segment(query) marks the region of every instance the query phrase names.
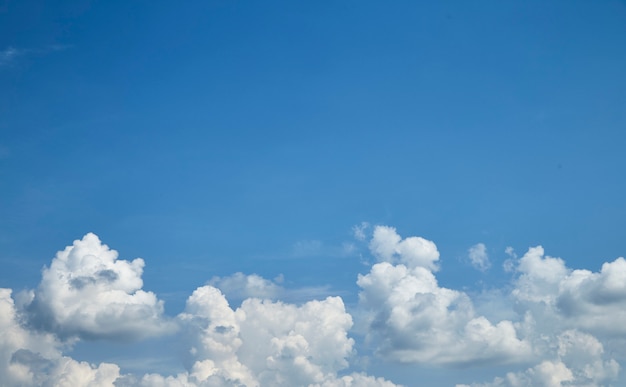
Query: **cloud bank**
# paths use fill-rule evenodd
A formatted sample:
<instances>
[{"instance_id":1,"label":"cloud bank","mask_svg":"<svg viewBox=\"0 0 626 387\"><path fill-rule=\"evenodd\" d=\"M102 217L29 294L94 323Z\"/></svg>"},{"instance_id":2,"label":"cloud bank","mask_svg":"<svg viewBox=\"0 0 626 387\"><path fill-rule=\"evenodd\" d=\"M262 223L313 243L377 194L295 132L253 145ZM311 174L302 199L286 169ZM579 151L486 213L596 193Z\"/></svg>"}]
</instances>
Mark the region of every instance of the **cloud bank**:
<instances>
[{"instance_id":1,"label":"cloud bank","mask_svg":"<svg viewBox=\"0 0 626 387\"><path fill-rule=\"evenodd\" d=\"M609 386L619 380L625 332L622 322L626 316L626 261L623 257L603 264L598 272L569 269L563 259L547 256L541 246L531 247L520 259L510 250L506 269L514 275L509 285L495 294L500 298L487 306L507 309L485 313L487 304L462 290L441 286L436 275L440 267L440 253L434 242L417 236L403 237L391 226L371 226L364 223L354 228L355 243L361 243L377 261L362 274L355 273L359 303L347 310L342 297L325 295L295 303L285 302L288 291L278 283L253 274L236 273L226 277L215 277L189 295L185 308L178 316L165 316L162 302L154 293L143 289L143 259L125 261L91 232L56 254L37 288L15 296L10 288L0 290L0 386L394 386L393 375L371 376L358 367L368 358L376 362L409 364L418 368L484 369L484 379L460 381L457 387L517 386ZM66 356L67 351L80 340L145 340L166 335L176 335L187 349L180 361L186 370L176 375L126 374L118 365L109 363L91 364ZM476 244L467 251L478 270L489 266L485 244ZM498 376L494 367L511 369ZM242 300L233 307L233 299Z\"/></svg>"}]
</instances>

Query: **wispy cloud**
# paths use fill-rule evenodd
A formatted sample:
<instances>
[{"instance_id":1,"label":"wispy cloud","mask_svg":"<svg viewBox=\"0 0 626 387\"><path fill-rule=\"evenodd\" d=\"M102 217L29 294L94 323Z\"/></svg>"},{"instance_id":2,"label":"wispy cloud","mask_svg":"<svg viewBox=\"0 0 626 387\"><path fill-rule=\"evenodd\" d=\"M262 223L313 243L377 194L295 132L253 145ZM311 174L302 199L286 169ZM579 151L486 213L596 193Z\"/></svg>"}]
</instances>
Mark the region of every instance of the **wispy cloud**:
<instances>
[{"instance_id":1,"label":"wispy cloud","mask_svg":"<svg viewBox=\"0 0 626 387\"><path fill-rule=\"evenodd\" d=\"M468 249L468 256L473 267L482 272L486 271L491 265L485 244L479 243Z\"/></svg>"},{"instance_id":2,"label":"wispy cloud","mask_svg":"<svg viewBox=\"0 0 626 387\"><path fill-rule=\"evenodd\" d=\"M71 47L70 45L60 45L56 44L38 48L18 48L11 46L9 46L2 50L0 50L0 67L13 65L21 58L29 56L34 56L45 55L54 52L61 51L67 49Z\"/></svg>"},{"instance_id":3,"label":"wispy cloud","mask_svg":"<svg viewBox=\"0 0 626 387\"><path fill-rule=\"evenodd\" d=\"M254 298L274 300L280 300L293 303L301 303L334 295L345 295L340 292L331 288L329 285L300 287L291 287L287 288L281 284L284 282L284 276L281 274L273 280L266 279L256 274L246 275L240 272L238 272L230 276L224 277L213 277L207 284L219 288L230 301L242 301L248 298Z\"/></svg>"},{"instance_id":4,"label":"wispy cloud","mask_svg":"<svg viewBox=\"0 0 626 387\"><path fill-rule=\"evenodd\" d=\"M13 62L17 57L21 55L22 52L10 46L5 49L1 51L0 52L0 66L4 66L9 64Z\"/></svg>"}]
</instances>

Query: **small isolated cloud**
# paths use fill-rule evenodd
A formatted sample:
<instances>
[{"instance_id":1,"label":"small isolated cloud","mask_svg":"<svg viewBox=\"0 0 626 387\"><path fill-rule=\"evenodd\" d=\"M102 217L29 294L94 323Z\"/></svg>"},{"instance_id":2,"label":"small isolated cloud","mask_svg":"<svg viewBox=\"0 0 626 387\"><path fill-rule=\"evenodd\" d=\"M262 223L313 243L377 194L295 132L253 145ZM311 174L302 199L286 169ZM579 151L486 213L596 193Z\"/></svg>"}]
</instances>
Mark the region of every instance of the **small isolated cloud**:
<instances>
[{"instance_id":1,"label":"small isolated cloud","mask_svg":"<svg viewBox=\"0 0 626 387\"><path fill-rule=\"evenodd\" d=\"M31 324L37 327L64 337L123 339L133 339L159 335L173 330L175 325L163 317L163 301L157 299L154 293L142 290L143 282L141 277L143 272L144 262L140 257L132 261L118 260L118 253L102 243L95 234L90 233L63 250L59 251L49 267L44 269L41 282L36 290L30 294L32 298L27 307Z\"/></svg>"},{"instance_id":2,"label":"small isolated cloud","mask_svg":"<svg viewBox=\"0 0 626 387\"><path fill-rule=\"evenodd\" d=\"M517 255L514 250L511 246L507 246L505 250L505 253L510 257L506 259L503 263L503 270L508 273L510 273L514 271L518 263L518 259Z\"/></svg>"},{"instance_id":3,"label":"small isolated cloud","mask_svg":"<svg viewBox=\"0 0 626 387\"><path fill-rule=\"evenodd\" d=\"M468 249L468 255L471 263L473 267L480 271L486 271L491 265L487 252L486 247L483 243L478 243Z\"/></svg>"},{"instance_id":4,"label":"small isolated cloud","mask_svg":"<svg viewBox=\"0 0 626 387\"><path fill-rule=\"evenodd\" d=\"M7 65L11 63L20 55L21 55L21 52L14 48L9 46L0 52L0 66L2 66Z\"/></svg>"},{"instance_id":5,"label":"small isolated cloud","mask_svg":"<svg viewBox=\"0 0 626 387\"><path fill-rule=\"evenodd\" d=\"M365 241L367 237L366 233L370 226L368 222L361 222L361 223L352 227L353 234L354 238L360 241Z\"/></svg>"}]
</instances>

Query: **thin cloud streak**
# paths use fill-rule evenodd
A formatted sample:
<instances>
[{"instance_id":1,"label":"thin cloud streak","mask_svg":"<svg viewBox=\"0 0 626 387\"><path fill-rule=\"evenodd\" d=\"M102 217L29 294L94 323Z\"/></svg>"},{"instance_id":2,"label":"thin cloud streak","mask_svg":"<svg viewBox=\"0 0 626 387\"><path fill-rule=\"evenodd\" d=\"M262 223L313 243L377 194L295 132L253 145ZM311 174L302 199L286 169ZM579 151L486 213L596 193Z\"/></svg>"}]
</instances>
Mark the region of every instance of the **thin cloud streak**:
<instances>
[{"instance_id":1,"label":"thin cloud streak","mask_svg":"<svg viewBox=\"0 0 626 387\"><path fill-rule=\"evenodd\" d=\"M13 65L21 58L31 56L36 56L45 55L53 52L62 51L68 49L72 47L71 45L60 45L57 44L53 45L49 45L45 47L41 48L16 48L12 46L9 46L2 50L0 50L0 67L8 66Z\"/></svg>"}]
</instances>

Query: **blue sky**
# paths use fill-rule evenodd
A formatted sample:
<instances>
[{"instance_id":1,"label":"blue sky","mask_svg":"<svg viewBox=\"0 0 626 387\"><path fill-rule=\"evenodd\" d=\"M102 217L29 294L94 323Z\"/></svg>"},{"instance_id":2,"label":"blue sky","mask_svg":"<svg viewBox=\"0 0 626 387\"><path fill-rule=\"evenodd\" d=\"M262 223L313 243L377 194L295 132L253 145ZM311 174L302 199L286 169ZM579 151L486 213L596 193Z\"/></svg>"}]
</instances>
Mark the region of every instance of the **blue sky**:
<instances>
[{"instance_id":1,"label":"blue sky","mask_svg":"<svg viewBox=\"0 0 626 387\"><path fill-rule=\"evenodd\" d=\"M270 313L270 301L254 310L255 299L271 299L304 320L317 299L326 312L350 317L352 324L332 327L345 333L349 351L334 354L336 362L321 371L329 384L348 374L361 386L377 377L406 386L471 385L619 385L625 378L610 362L625 364L626 353L615 348L626 333L592 321L599 316L619 322L626 300L619 257L626 255L625 147L626 109L626 5L623 1L337 2L269 2L191 1L187 2L5 1L0 10L0 287L12 290L3 313L25 339L49 343L46 348L12 346L0 340L0 370L7 371L21 349L50 360L50 367L32 373L31 383L61 380L54 369L65 358L92 363L79 371L89 376L103 363L120 366L117 385L158 385L143 374L186 375L195 384L207 383L191 369L212 360L223 384L271 385L284 376L291 383L321 383L319 378L298 379L289 371L266 380L245 341L231 353L251 372L239 379L210 347L190 360L188 352L209 335L207 326L184 340L190 321L214 321L201 306L222 298L206 289L221 288L234 314ZM127 311L107 323L121 328L109 332L88 323L79 300L102 297L114 288L126 293L114 305L139 304L156 314L146 324L147 337L120 343L137 334L141 319ZM398 305L366 296L385 281L374 273L386 264L390 273L405 268L411 281L393 284L391 293L430 294L447 313L421 316L415 297ZM519 342L503 348L456 335L481 317ZM69 263L55 253L78 241L75 251L101 258L99 265ZM452 320L449 335L441 338L417 322L435 318ZM64 299L56 281L41 271L54 265L71 280L63 286L77 297ZM231 317L241 337L265 337L256 328ZM107 250L85 234L91 233L120 254L116 262L95 253ZM450 295L472 311L458 321L451 317L458 304L444 304ZM404 329L393 325L393 306L407 306ZM580 370L598 360L604 373L583 380ZM114 263L138 258L146 262L141 271ZM451 343L467 345L428 356L424 347L442 348ZM402 286L427 282L432 274L439 284L428 290ZM309 331L301 336L322 346L326 341ZM551 384L540 378L549 370L562 378ZM481 358L478 344L493 349L493 357ZM434 241L439 258L429 255L428 245L417 241ZM344 309L337 311L328 296L340 296ZM54 305L79 312L62 318ZM161 348L179 345L181 358ZM156 299L138 301L141 290ZM570 299L580 300L581 308L568 307ZM598 353L598 358L584 360L582 353ZM528 248L543 245L545 256ZM436 341L419 341L427 331ZM532 330L524 315L537 320ZM113 375L99 385L112 385Z\"/></svg>"}]
</instances>

